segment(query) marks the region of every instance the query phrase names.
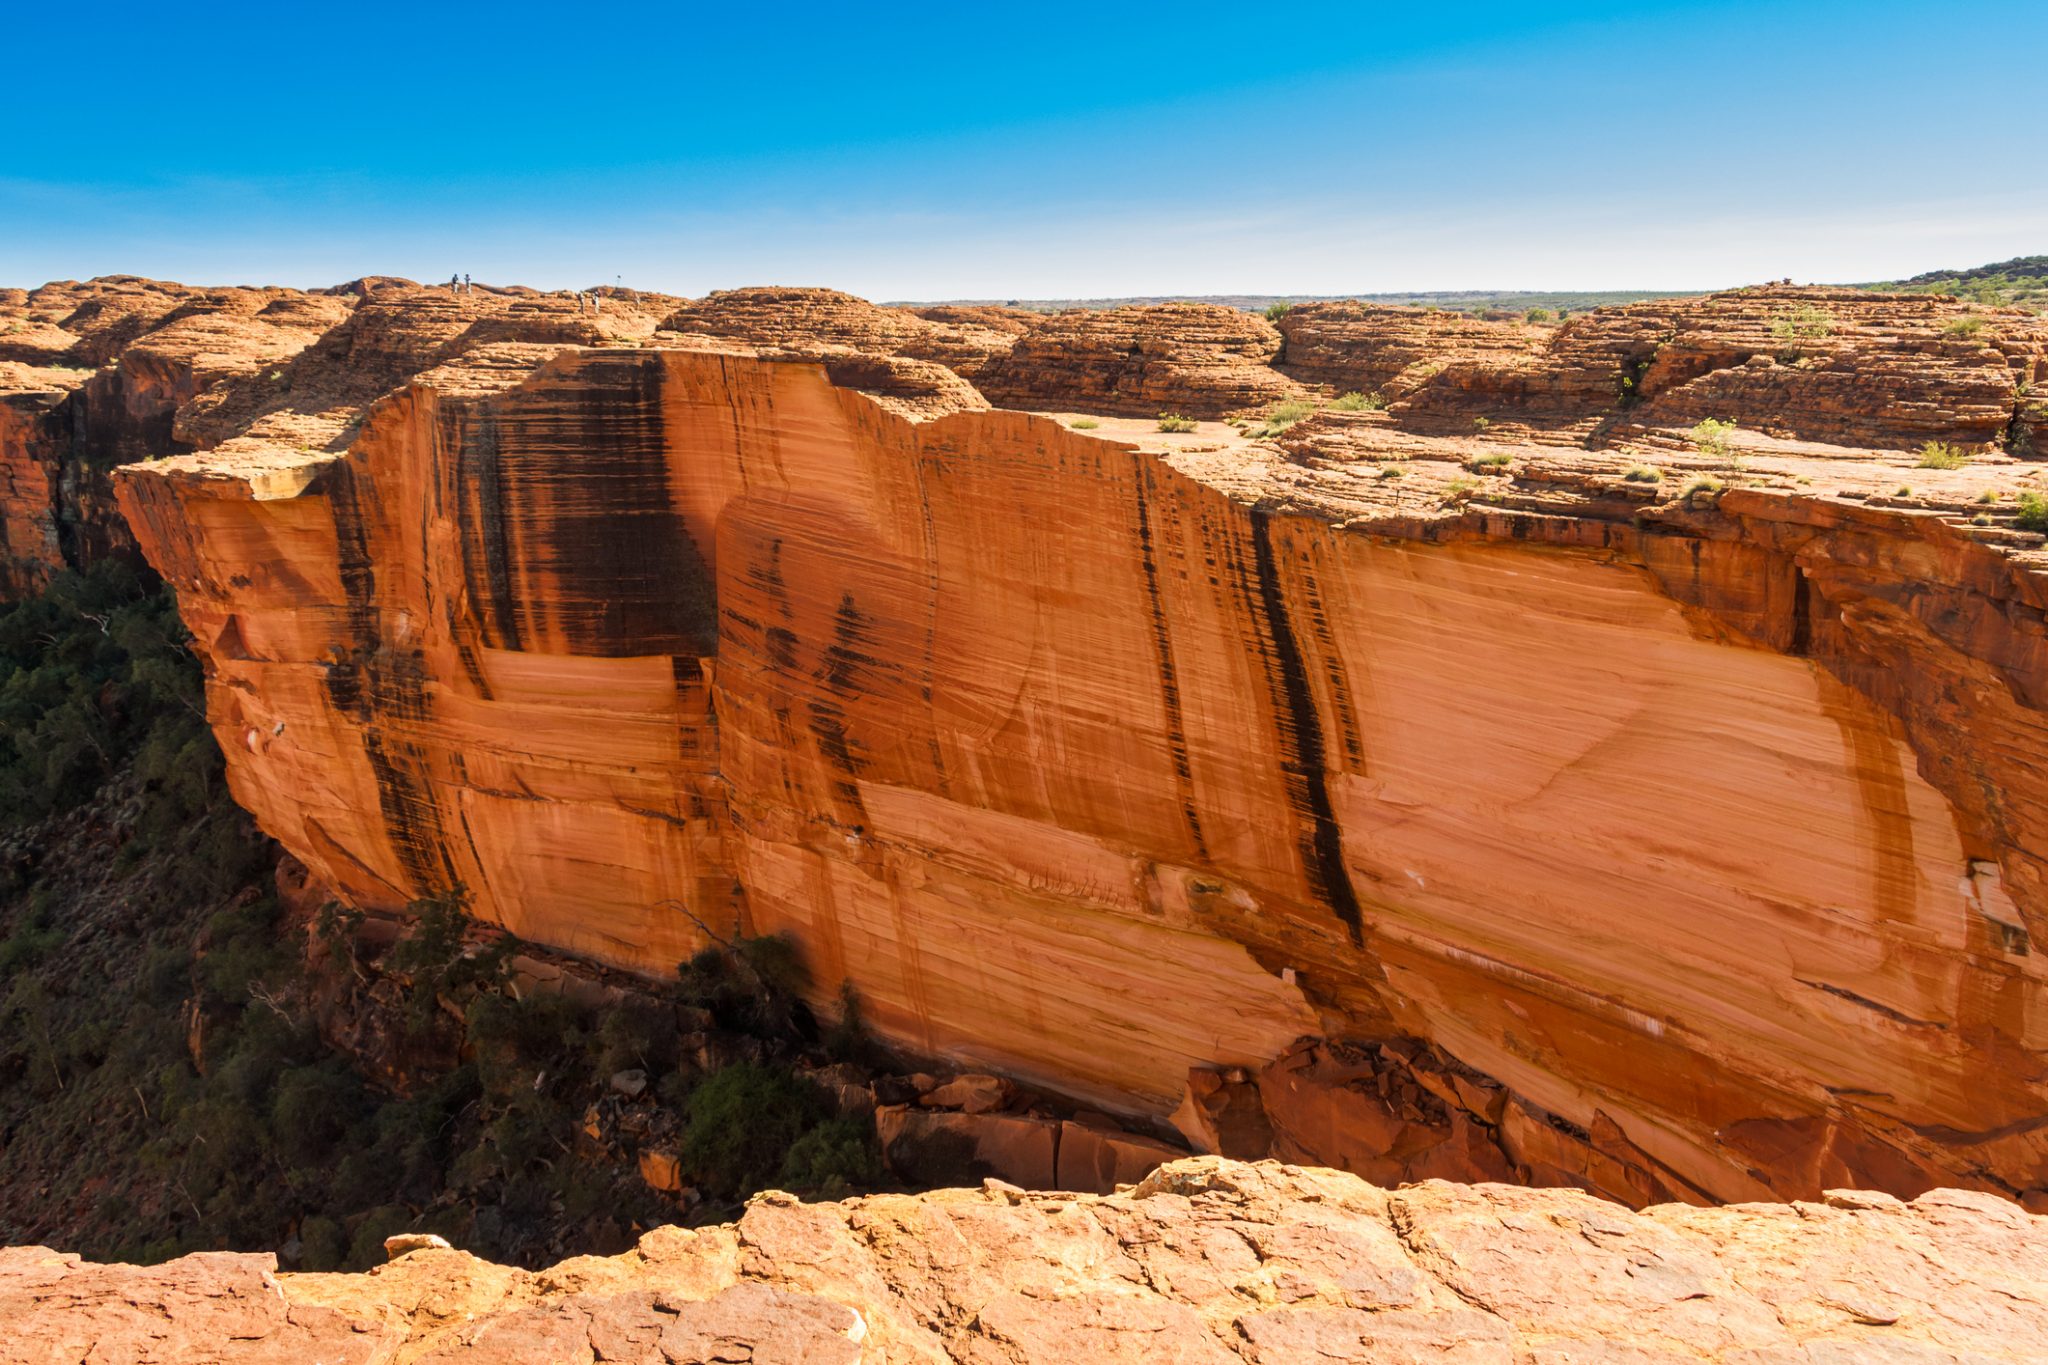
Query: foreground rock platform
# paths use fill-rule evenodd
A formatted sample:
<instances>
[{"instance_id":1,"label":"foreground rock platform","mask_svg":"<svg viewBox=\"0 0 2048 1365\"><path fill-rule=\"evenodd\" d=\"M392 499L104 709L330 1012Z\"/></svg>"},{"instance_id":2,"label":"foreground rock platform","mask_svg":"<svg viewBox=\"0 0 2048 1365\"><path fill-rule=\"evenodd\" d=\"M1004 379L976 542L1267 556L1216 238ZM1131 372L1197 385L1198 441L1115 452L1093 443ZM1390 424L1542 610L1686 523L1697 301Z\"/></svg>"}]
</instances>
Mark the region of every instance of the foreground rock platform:
<instances>
[{"instance_id":1,"label":"foreground rock platform","mask_svg":"<svg viewBox=\"0 0 2048 1365\"><path fill-rule=\"evenodd\" d=\"M279 1274L270 1255L198 1254L152 1268L92 1264L34 1247L0 1252L0 1362L114 1365L267 1362L571 1365L622 1363L801 1365L1022 1365L1026 1362L1380 1362L1631 1362L2040 1361L2048 1351L2048 1221L1987 1195L1940 1189L1906 1203L1881 1194L1832 1191L1816 1202L1703 1209L1665 1204L1635 1214L1578 1192L1430 1182L1390 1191L1333 1171L1198 1158L1173 1163L1111 1196L1032 1194L1002 1186L812 1204L765 1193L732 1225L654 1230L623 1256L571 1260L539 1273L503 1268L454 1250L395 1248L392 1263L364 1274Z\"/></svg>"}]
</instances>

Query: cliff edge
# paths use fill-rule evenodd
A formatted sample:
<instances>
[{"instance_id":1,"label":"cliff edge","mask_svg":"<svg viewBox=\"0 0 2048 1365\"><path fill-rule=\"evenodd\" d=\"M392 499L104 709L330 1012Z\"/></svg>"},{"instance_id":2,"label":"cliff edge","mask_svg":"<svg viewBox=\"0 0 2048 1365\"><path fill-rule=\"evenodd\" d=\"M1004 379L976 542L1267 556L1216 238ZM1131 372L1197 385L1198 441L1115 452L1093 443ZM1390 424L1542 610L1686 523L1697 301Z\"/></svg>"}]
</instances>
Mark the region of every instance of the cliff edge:
<instances>
[{"instance_id":1,"label":"cliff edge","mask_svg":"<svg viewBox=\"0 0 2048 1365\"><path fill-rule=\"evenodd\" d=\"M151 1268L99 1265L32 1247L0 1252L0 1362L49 1360L407 1362L753 1362L758 1365L876 1362L1174 1361L1185 1362L1495 1361L2038 1360L2048 1326L2048 1222L1990 1196L1943 1189L1904 1203L1883 1194L1832 1191L1816 1202L1707 1209L1664 1205L1633 1214L1581 1193L1431 1182L1389 1191L1338 1172L1200 1158L1173 1163L1107 1197L1036 1193L1000 1186L809 1205L770 1191L732 1225L654 1230L624 1256L579 1258L536 1273L503 1268L454 1250L395 1239L392 1263L361 1275L277 1274L270 1255L201 1254Z\"/></svg>"}]
</instances>

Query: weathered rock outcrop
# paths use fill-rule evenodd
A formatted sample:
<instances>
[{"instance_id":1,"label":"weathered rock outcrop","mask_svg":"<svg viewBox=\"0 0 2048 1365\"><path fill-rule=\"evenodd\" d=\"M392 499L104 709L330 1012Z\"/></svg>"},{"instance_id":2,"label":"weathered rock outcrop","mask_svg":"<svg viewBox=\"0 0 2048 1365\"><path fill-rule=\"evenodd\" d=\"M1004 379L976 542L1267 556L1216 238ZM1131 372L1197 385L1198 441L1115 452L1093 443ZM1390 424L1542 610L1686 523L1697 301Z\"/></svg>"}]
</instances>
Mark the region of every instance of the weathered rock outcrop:
<instances>
[{"instance_id":1,"label":"weathered rock outcrop","mask_svg":"<svg viewBox=\"0 0 2048 1365\"><path fill-rule=\"evenodd\" d=\"M1955 1183L2048 1198L2043 1110L2044 694L2038 535L1967 524L1978 489L2024 468L2004 459L1944 472L1762 443L1740 471L1655 444L1598 453L1427 439L1376 413L1323 414L1290 431L1285 450L1235 439L1163 454L1112 421L1099 439L1026 414L962 409L916 423L805 362L664 349L585 349L529 371L530 351L479 345L369 411L347 449L302 450L252 436L122 471L122 501L197 636L236 795L336 892L385 909L461 881L482 913L536 939L658 974L716 932L792 933L825 1005L851 980L883 1033L1138 1115L1179 1111L1183 1130L1396 1178L1449 1173L1577 1182L1630 1201L1803 1195L1840 1183L1912 1192ZM1679 487L1686 460L1745 483L1718 498ZM1674 467L1668 484L1636 481L1645 457Z\"/></svg>"},{"instance_id":2,"label":"weathered rock outcrop","mask_svg":"<svg viewBox=\"0 0 2048 1365\"><path fill-rule=\"evenodd\" d=\"M1946 297L1877 294L1859 290L1766 286L1689 299L1625 305L1582 314L1556 329L1541 354L1455 357L1399 410L1426 427L1429 419L1514 416L1540 425L1609 416L1635 425L1685 427L1707 417L1790 438L1883 449L1914 449L1930 439L1972 446L2028 446L2028 433L2016 428L2022 400L2048 382L2048 322L2019 310L1986 310Z\"/></svg>"},{"instance_id":3,"label":"weathered rock outcrop","mask_svg":"<svg viewBox=\"0 0 2048 1365\"><path fill-rule=\"evenodd\" d=\"M661 324L664 331L678 333L680 341L702 336L737 341L755 348L803 353L846 351L938 362L971 381L1010 346L1023 325L997 310L912 310L884 307L835 290L803 288L752 288L717 292L672 311Z\"/></svg>"},{"instance_id":4,"label":"weathered rock outcrop","mask_svg":"<svg viewBox=\"0 0 2048 1365\"><path fill-rule=\"evenodd\" d=\"M1482 358L1511 361L1540 352L1549 329L1524 324L1488 321L1462 312L1346 301L1295 305L1275 323L1285 347L1275 367L1297 380L1342 391L1379 392L1393 398L1422 386L1450 360Z\"/></svg>"},{"instance_id":5,"label":"weathered rock outcrop","mask_svg":"<svg viewBox=\"0 0 2048 1365\"><path fill-rule=\"evenodd\" d=\"M1077 310L1048 316L1020 336L1006 354L977 375L977 386L998 406L1152 417L1166 411L1197 417L1215 417L1302 395L1301 387L1269 366L1280 350L1280 335L1263 318L1220 305L1166 304L1099 310Z\"/></svg>"},{"instance_id":6,"label":"weathered rock outcrop","mask_svg":"<svg viewBox=\"0 0 2048 1365\"><path fill-rule=\"evenodd\" d=\"M392 1262L365 1275L278 1275L270 1255L199 1254L153 1268L96 1265L34 1247L0 1252L0 1361L219 1362L655 1362L901 1362L1144 1361L1214 1362L1465 1361L2038 1360L2048 1333L2048 1222L1983 1194L1936 1190L1906 1204L1880 1193L1832 1192L1816 1203L1700 1209L1668 1204L1634 1215L1578 1193L1430 1182L1390 1192L1336 1172L1199 1160L1173 1164L1111 1197L1033 1195L1002 1186L811 1205L771 1192L729 1226L656 1229L624 1256L578 1258L537 1273L502 1268L425 1240L394 1245Z\"/></svg>"}]
</instances>

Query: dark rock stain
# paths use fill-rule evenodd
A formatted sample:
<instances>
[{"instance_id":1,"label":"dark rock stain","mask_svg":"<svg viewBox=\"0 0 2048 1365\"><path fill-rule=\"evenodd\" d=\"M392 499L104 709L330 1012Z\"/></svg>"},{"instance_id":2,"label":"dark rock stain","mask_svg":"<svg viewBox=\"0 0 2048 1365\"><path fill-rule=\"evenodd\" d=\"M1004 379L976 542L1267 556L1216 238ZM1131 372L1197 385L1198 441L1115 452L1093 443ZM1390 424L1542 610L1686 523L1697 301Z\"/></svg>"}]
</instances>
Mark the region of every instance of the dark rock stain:
<instances>
[{"instance_id":1,"label":"dark rock stain","mask_svg":"<svg viewBox=\"0 0 2048 1365\"><path fill-rule=\"evenodd\" d=\"M1156 663L1167 721L1168 740L1183 817L1197 855L1205 861L1209 856L1194 795L1192 774L1179 685L1169 630L1163 608L1147 487L1147 473L1141 466L1134 490L1136 521L1148 602Z\"/></svg>"},{"instance_id":2,"label":"dark rock stain","mask_svg":"<svg viewBox=\"0 0 2048 1365\"><path fill-rule=\"evenodd\" d=\"M1298 848L1310 889L1343 921L1354 944L1363 943L1362 912L1343 860L1341 835L1329 793L1326 744L1302 653L1279 578L1271 532L1272 510L1262 503L1249 509L1254 555L1255 585L1247 585L1247 599L1259 624L1260 670L1270 692L1289 803L1299 824Z\"/></svg>"}]
</instances>

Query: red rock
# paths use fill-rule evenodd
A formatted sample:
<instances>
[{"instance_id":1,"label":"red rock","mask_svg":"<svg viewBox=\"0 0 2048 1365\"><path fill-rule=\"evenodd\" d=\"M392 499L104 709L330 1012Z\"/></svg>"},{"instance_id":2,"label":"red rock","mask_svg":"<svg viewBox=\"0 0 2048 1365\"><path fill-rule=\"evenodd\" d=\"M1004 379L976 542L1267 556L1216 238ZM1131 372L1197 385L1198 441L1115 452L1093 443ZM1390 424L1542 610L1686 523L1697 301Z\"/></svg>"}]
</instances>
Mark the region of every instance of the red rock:
<instances>
[{"instance_id":1,"label":"red rock","mask_svg":"<svg viewBox=\"0 0 2048 1365\"><path fill-rule=\"evenodd\" d=\"M2018 1122L2041 1102L2032 1026L2048 763L2048 656L2023 623L2042 601L2029 539L1993 543L1927 510L1964 507L1990 468L1912 472L1934 504L1899 510L1798 485L1810 470L1889 494L1902 467L1757 442L1742 467L1648 443L1606 453L1414 434L1380 413L1323 413L1280 441L1165 452L1012 413L964 410L915 423L840 386L813 360L598 348L522 370L519 353L448 348L474 320L367 302L345 327L361 344L452 357L419 386L373 406L347 456L275 449L253 438L123 471L123 497L209 661L234 792L327 886L387 911L455 876L483 914L527 936L658 974L701 944L700 924L795 936L823 1001L850 977L880 1032L1129 1113L1162 1115L1182 1100L1189 1071L1259 1070L1306 1034L1424 1038L1461 1064L1296 1128L1307 1149L1392 1154L1406 1170L1487 1170L1501 1098L1468 1107L1454 1077L1480 1074L1569 1127L1600 1155L1524 1164L1630 1198L1814 1193L1820 1183L2041 1185L2042 1140ZM1703 506L1681 492L1688 462L1747 482ZM1501 453L1490 499L1447 490ZM1631 485L1624 472L1645 458L1671 466L1668 483Z\"/></svg>"},{"instance_id":2,"label":"red rock","mask_svg":"<svg viewBox=\"0 0 2048 1365\"><path fill-rule=\"evenodd\" d=\"M1185 1151L1148 1138L1085 1125L1069 1120L1061 1125L1053 1187L1063 1189L1107 1194L1121 1185L1134 1184L1164 1163L1185 1157Z\"/></svg>"},{"instance_id":3,"label":"red rock","mask_svg":"<svg viewBox=\"0 0 2048 1365\"><path fill-rule=\"evenodd\" d=\"M1009 1115L920 1110L884 1105L875 1114L877 1138L888 1164L906 1180L926 1184L975 1180L991 1175L1026 1189L1058 1188L1056 1157L1061 1125L1055 1120Z\"/></svg>"},{"instance_id":4,"label":"red rock","mask_svg":"<svg viewBox=\"0 0 2048 1365\"><path fill-rule=\"evenodd\" d=\"M656 1229L624 1256L579 1258L536 1273L499 1268L456 1251L425 1250L362 1275L274 1275L270 1256L197 1255L152 1268L92 1265L32 1247L0 1253L0 1361L254 1362L395 1360L550 1365L566 1360L794 1362L1492 1360L1554 1356L1579 1360L2022 1359L2048 1332L2048 1222L1989 1196L1937 1190L1909 1203L1837 1191L1824 1203L1698 1209L1670 1204L1635 1213L1576 1192L1428 1182L1389 1192L1338 1172L1202 1158L1172 1162L1116 1196L957 1190L806 1205L782 1195L755 1200L738 1226Z\"/></svg>"},{"instance_id":5,"label":"red rock","mask_svg":"<svg viewBox=\"0 0 2048 1365\"><path fill-rule=\"evenodd\" d=\"M683 1187L679 1157L675 1153L656 1149L643 1149L638 1155L638 1169L644 1183L651 1189L666 1193L679 1193Z\"/></svg>"},{"instance_id":6,"label":"red rock","mask_svg":"<svg viewBox=\"0 0 2048 1365\"><path fill-rule=\"evenodd\" d=\"M1167 411L1192 417L1217 417L1302 395L1301 387L1269 366L1281 347L1279 334L1261 317L1218 305L1168 304L1101 310L1076 310L1045 317L1017 338L1008 353L988 365L976 378L977 386L998 406L1154 417Z\"/></svg>"},{"instance_id":7,"label":"red rock","mask_svg":"<svg viewBox=\"0 0 2048 1365\"><path fill-rule=\"evenodd\" d=\"M1001 1078L979 1073L966 1073L939 1085L920 1096L920 1103L926 1107L957 1109L969 1114L980 1114L1005 1107L1014 1093L1014 1087Z\"/></svg>"}]
</instances>

